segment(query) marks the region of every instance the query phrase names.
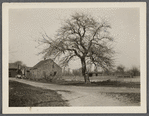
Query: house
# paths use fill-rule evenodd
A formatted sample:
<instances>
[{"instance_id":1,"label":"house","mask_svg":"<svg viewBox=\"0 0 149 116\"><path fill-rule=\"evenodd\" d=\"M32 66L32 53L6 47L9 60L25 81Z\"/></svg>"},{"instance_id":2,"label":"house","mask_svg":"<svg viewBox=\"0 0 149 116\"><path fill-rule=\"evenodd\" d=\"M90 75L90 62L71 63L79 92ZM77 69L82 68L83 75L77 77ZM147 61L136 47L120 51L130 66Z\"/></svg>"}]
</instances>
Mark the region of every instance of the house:
<instances>
[{"instance_id":1,"label":"house","mask_svg":"<svg viewBox=\"0 0 149 116\"><path fill-rule=\"evenodd\" d=\"M62 76L62 68L58 65L51 59L45 59L43 60L38 63L33 67L30 69L31 76L29 77L36 80L43 79L49 80L51 79L58 78Z\"/></svg>"},{"instance_id":2,"label":"house","mask_svg":"<svg viewBox=\"0 0 149 116\"><path fill-rule=\"evenodd\" d=\"M17 71L19 67L18 66L16 63L9 63L9 77L15 77L17 75Z\"/></svg>"}]
</instances>

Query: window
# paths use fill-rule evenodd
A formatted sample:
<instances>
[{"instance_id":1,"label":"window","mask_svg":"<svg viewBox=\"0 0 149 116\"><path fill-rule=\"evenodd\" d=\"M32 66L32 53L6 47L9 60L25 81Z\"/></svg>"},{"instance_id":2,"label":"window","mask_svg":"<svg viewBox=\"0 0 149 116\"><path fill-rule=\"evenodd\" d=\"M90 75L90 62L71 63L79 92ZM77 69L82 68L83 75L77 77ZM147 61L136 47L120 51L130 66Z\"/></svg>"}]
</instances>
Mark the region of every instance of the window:
<instances>
[{"instance_id":1,"label":"window","mask_svg":"<svg viewBox=\"0 0 149 116\"><path fill-rule=\"evenodd\" d=\"M55 76L57 72L56 73L55 71L53 76Z\"/></svg>"}]
</instances>

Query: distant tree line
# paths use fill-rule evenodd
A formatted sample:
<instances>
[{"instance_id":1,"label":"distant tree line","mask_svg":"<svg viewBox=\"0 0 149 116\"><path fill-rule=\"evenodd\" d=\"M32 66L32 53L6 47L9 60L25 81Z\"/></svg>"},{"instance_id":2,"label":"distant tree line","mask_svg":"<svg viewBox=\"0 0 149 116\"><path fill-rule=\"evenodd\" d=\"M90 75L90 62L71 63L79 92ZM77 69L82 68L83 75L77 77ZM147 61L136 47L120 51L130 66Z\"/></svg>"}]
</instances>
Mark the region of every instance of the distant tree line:
<instances>
[{"instance_id":1,"label":"distant tree line","mask_svg":"<svg viewBox=\"0 0 149 116\"><path fill-rule=\"evenodd\" d=\"M13 63L16 64L21 67L26 67L26 65L21 61L17 61Z\"/></svg>"},{"instance_id":2,"label":"distant tree line","mask_svg":"<svg viewBox=\"0 0 149 116\"><path fill-rule=\"evenodd\" d=\"M99 72L103 74L101 75L113 75L113 76L118 74L121 75L125 75L125 74L133 76L140 76L140 69L138 67L134 66L132 68L128 69L127 69L122 65L118 65L120 66L117 66L115 70L107 70L101 71ZM64 76L82 76L82 70L80 67L79 69L75 69L70 72L70 70L65 70L63 73ZM96 73L95 70L93 71L88 71L88 73Z\"/></svg>"}]
</instances>

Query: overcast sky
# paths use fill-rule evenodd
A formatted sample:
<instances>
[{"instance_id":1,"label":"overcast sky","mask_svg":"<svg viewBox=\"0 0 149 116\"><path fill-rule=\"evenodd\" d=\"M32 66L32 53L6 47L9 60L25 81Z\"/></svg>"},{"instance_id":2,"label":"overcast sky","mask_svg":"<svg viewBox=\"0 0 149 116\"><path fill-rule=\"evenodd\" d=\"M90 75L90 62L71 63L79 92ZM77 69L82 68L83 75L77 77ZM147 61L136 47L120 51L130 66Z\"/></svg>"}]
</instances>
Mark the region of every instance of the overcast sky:
<instances>
[{"instance_id":1,"label":"overcast sky","mask_svg":"<svg viewBox=\"0 0 149 116\"><path fill-rule=\"evenodd\" d=\"M114 44L115 48L114 48L117 53L115 57L116 57L115 64L118 65L122 64L123 65L127 68L131 68L133 66L139 66L140 64L140 38L139 17L140 19L139 12L139 8L107 8L105 9L101 8L67 9L69 8L61 9L37 9L33 8L35 9L10 9L9 12L9 62L21 61L28 66L32 67L36 64L41 60L42 60L42 56L40 55L36 55L43 49L37 48L36 48L38 44L35 40L35 38L40 38L41 36L39 33L43 31L43 28L49 36L53 38L53 37L56 33L56 29L57 31L61 26L63 22L63 20L70 18L70 14L71 15L75 13L78 12L89 14L96 18L97 19L101 19L101 18L107 21L111 24L112 29L111 30L111 34L114 38L116 42ZM70 63L70 67L71 69L78 68L80 67L80 63L81 62L77 61L76 62L72 62Z\"/></svg>"}]
</instances>

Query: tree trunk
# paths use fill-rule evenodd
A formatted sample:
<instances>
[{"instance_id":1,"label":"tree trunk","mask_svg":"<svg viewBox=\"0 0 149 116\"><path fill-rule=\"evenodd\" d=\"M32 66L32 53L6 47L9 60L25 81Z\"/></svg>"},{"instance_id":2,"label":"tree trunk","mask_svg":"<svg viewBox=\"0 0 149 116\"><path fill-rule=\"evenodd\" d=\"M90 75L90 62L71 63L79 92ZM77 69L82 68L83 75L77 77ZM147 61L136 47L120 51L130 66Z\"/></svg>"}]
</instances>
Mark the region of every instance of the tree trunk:
<instances>
[{"instance_id":1,"label":"tree trunk","mask_svg":"<svg viewBox=\"0 0 149 116\"><path fill-rule=\"evenodd\" d=\"M81 59L82 69L82 74L84 78L85 83L90 83L89 76L90 75L86 74L86 67L85 58L83 58Z\"/></svg>"}]
</instances>

